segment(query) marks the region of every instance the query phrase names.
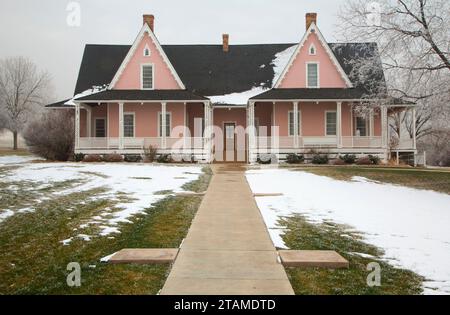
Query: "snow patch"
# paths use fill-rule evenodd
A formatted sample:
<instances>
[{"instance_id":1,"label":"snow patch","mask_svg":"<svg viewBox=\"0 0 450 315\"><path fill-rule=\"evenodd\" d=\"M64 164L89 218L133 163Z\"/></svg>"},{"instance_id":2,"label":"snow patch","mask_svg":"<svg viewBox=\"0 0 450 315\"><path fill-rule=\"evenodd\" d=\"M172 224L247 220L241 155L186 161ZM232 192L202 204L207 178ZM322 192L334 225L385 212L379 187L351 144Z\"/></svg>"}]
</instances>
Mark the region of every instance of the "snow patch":
<instances>
[{"instance_id":1,"label":"snow patch","mask_svg":"<svg viewBox=\"0 0 450 315\"><path fill-rule=\"evenodd\" d=\"M250 90L242 92L228 94L224 95L208 96L212 103L216 104L239 105L243 105L247 104L248 100L253 97L262 93L269 90L261 86L258 87L254 87Z\"/></svg>"},{"instance_id":2,"label":"snow patch","mask_svg":"<svg viewBox=\"0 0 450 315\"><path fill-rule=\"evenodd\" d=\"M105 192L96 195L95 200L102 199L117 201L114 211L108 207L79 226L80 230L92 224L99 225L100 230L99 235L104 236L120 233L119 224L132 222L131 218L147 209L166 196L154 194L162 190L169 190L175 193L184 192L182 186L189 182L196 180L202 172L200 166L175 166L120 163L116 164L106 163L42 163L38 164L27 164L18 169L12 171L1 180L8 181L27 181L47 185L70 180L80 181L70 188L52 193L55 197L100 188L105 188ZM10 216L15 213L11 211L1 213L0 218ZM143 182L138 178L144 176L154 179ZM68 238L63 244L71 243ZM79 204L85 204L85 201L79 201ZM42 196L41 200L50 198ZM125 197L119 200L118 195Z\"/></svg>"},{"instance_id":3,"label":"snow patch","mask_svg":"<svg viewBox=\"0 0 450 315\"><path fill-rule=\"evenodd\" d=\"M31 161L40 159L40 158L33 156L20 156L12 155L10 156L0 156L0 166L11 165L17 164L26 163Z\"/></svg>"},{"instance_id":4,"label":"snow patch","mask_svg":"<svg viewBox=\"0 0 450 315\"><path fill-rule=\"evenodd\" d=\"M273 65L274 75L272 86L274 86L280 77L287 65L290 59L294 53L296 48L297 48L297 45L294 45L280 52L275 55L275 59L273 59L271 65Z\"/></svg>"},{"instance_id":5,"label":"snow patch","mask_svg":"<svg viewBox=\"0 0 450 315\"><path fill-rule=\"evenodd\" d=\"M268 193L281 190L285 195L277 197L256 198L257 203L276 246L281 247L285 246L281 237L283 232L277 222L280 217L301 214L314 223L322 223L328 221L352 226L356 231L361 231L366 242L384 250L383 260L397 267L411 270L427 279L425 293L443 293L450 294L450 208L450 195L426 190L413 189L397 185L379 183L368 181L342 181L305 172L275 169L267 170L251 170L247 172L247 178L253 193Z\"/></svg>"}]
</instances>

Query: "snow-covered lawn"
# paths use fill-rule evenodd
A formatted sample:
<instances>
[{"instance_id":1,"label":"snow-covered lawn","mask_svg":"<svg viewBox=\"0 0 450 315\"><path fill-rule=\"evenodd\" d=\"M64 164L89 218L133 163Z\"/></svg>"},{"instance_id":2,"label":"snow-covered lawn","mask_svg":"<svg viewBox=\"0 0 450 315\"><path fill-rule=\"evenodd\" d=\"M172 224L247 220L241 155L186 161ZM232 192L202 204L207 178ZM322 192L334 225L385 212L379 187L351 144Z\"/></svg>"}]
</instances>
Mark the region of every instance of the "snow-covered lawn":
<instances>
[{"instance_id":1,"label":"snow-covered lawn","mask_svg":"<svg viewBox=\"0 0 450 315\"><path fill-rule=\"evenodd\" d=\"M40 159L34 156L21 156L13 155L10 155L6 156L0 156L0 167L2 166L18 164L29 162L33 160L35 160Z\"/></svg>"},{"instance_id":2,"label":"snow-covered lawn","mask_svg":"<svg viewBox=\"0 0 450 315\"><path fill-rule=\"evenodd\" d=\"M184 184L196 180L202 172L200 166L170 166L143 164L119 163L115 164L111 163L88 164L84 163L40 163L34 164L26 163L2 176L0 180L6 183L11 182L9 189L17 189L13 183L29 183L32 189L36 190L71 180L75 181L66 188L52 192L54 197L79 192L83 192L98 188L104 188L105 192L94 195L96 200L103 199L115 202L114 209L106 208L79 227L70 238L60 241L67 246L75 237L88 241L97 235L85 235L78 232L90 225L98 226L100 236L106 236L115 233L120 233L119 223L127 223L132 216L142 212L156 202L162 199L166 195L154 193L164 191L181 192ZM34 211L32 205L22 209L0 209L0 222L8 217L20 212L29 211ZM42 198L38 197L35 201L37 205L50 196L42 194ZM11 159L6 161L17 163L19 159ZM81 204L87 200L79 200Z\"/></svg>"},{"instance_id":3,"label":"snow-covered lawn","mask_svg":"<svg viewBox=\"0 0 450 315\"><path fill-rule=\"evenodd\" d=\"M384 259L393 265L413 271L427 279L424 285L424 292L450 294L450 195L424 190L413 189L396 185L374 182L361 177L354 177L352 181L342 181L305 172L279 169L267 169L247 171L247 178L253 193L283 193L282 197L258 197L257 202L276 247L286 247L281 236L284 232L277 223L278 218L298 213L305 216L310 222L319 223L328 220L352 226L356 230L364 233L366 242L385 250Z\"/></svg>"}]
</instances>

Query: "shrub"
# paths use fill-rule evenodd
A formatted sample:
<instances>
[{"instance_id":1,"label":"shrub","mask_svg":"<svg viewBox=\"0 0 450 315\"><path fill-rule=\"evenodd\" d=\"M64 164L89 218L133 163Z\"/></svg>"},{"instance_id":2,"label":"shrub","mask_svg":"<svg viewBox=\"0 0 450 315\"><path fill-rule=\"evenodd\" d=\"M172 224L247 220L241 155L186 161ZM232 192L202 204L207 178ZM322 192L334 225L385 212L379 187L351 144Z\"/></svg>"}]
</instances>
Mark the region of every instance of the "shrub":
<instances>
[{"instance_id":1,"label":"shrub","mask_svg":"<svg viewBox=\"0 0 450 315\"><path fill-rule=\"evenodd\" d=\"M157 159L157 162L160 163L170 163L172 162L172 158L170 154L164 154L160 155Z\"/></svg>"},{"instance_id":2,"label":"shrub","mask_svg":"<svg viewBox=\"0 0 450 315\"><path fill-rule=\"evenodd\" d=\"M356 155L352 154L345 154L344 156L340 156L339 159L343 161L347 164L354 164L357 158L356 159Z\"/></svg>"},{"instance_id":3,"label":"shrub","mask_svg":"<svg viewBox=\"0 0 450 315\"><path fill-rule=\"evenodd\" d=\"M333 161L333 165L344 165L348 164L343 160L344 159L338 158Z\"/></svg>"},{"instance_id":4,"label":"shrub","mask_svg":"<svg viewBox=\"0 0 450 315\"><path fill-rule=\"evenodd\" d=\"M312 158L312 163L315 164L327 164L329 161L328 155L326 154L315 154Z\"/></svg>"},{"instance_id":5,"label":"shrub","mask_svg":"<svg viewBox=\"0 0 450 315\"><path fill-rule=\"evenodd\" d=\"M134 163L141 162L142 160L142 156L138 154L128 154L124 156L124 161L127 162Z\"/></svg>"},{"instance_id":6,"label":"shrub","mask_svg":"<svg viewBox=\"0 0 450 315\"><path fill-rule=\"evenodd\" d=\"M155 161L157 156L157 148L151 145L149 147L145 148L144 149L144 161L146 162L150 162L150 163Z\"/></svg>"},{"instance_id":7,"label":"shrub","mask_svg":"<svg viewBox=\"0 0 450 315\"><path fill-rule=\"evenodd\" d=\"M181 157L183 158L181 159L183 163L196 163L198 162L195 156L195 155L191 154L193 155L187 156L185 155Z\"/></svg>"},{"instance_id":8,"label":"shrub","mask_svg":"<svg viewBox=\"0 0 450 315\"><path fill-rule=\"evenodd\" d=\"M29 149L32 153L48 160L65 161L73 157L74 141L74 118L73 111L67 110L50 110L45 112L29 123L23 134L23 136Z\"/></svg>"},{"instance_id":9,"label":"shrub","mask_svg":"<svg viewBox=\"0 0 450 315\"><path fill-rule=\"evenodd\" d=\"M118 154L107 154L103 156L103 160L106 162L123 162L124 159L122 155Z\"/></svg>"},{"instance_id":10,"label":"shrub","mask_svg":"<svg viewBox=\"0 0 450 315\"><path fill-rule=\"evenodd\" d=\"M260 154L260 155L257 159L257 163L264 165L272 164L273 161L276 161L275 157L273 155L269 154Z\"/></svg>"},{"instance_id":11,"label":"shrub","mask_svg":"<svg viewBox=\"0 0 450 315\"><path fill-rule=\"evenodd\" d=\"M356 163L358 165L372 165L372 161L366 156L367 157L362 157L357 160Z\"/></svg>"},{"instance_id":12,"label":"shrub","mask_svg":"<svg viewBox=\"0 0 450 315\"><path fill-rule=\"evenodd\" d=\"M103 160L101 155L95 154L92 154L84 156L83 161L84 162L102 162Z\"/></svg>"},{"instance_id":13,"label":"shrub","mask_svg":"<svg viewBox=\"0 0 450 315\"><path fill-rule=\"evenodd\" d=\"M75 162L79 162L83 161L83 160L85 156L85 154L81 153L76 153L75 155L74 153L73 159Z\"/></svg>"},{"instance_id":14,"label":"shrub","mask_svg":"<svg viewBox=\"0 0 450 315\"><path fill-rule=\"evenodd\" d=\"M296 153L292 154L288 154L286 158L286 162L290 164L300 164L304 162L304 156L299 154L295 154Z\"/></svg>"},{"instance_id":15,"label":"shrub","mask_svg":"<svg viewBox=\"0 0 450 315\"><path fill-rule=\"evenodd\" d=\"M380 164L380 158L377 156L370 155L367 157L371 160L372 164L376 165Z\"/></svg>"}]
</instances>

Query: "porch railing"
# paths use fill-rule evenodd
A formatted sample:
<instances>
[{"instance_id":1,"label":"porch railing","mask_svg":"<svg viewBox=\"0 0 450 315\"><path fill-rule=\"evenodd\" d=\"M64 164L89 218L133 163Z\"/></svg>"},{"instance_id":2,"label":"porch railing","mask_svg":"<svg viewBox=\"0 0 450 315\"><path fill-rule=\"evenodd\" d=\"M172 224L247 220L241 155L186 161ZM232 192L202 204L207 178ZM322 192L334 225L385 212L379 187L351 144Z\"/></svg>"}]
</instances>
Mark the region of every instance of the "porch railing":
<instances>
[{"instance_id":1,"label":"porch railing","mask_svg":"<svg viewBox=\"0 0 450 315\"><path fill-rule=\"evenodd\" d=\"M256 142L257 149L265 149L278 148L283 149L324 147L337 148L338 146L338 137L333 136L315 137L308 136L302 137L298 137L297 146L295 142L295 137L291 136L287 137L257 137ZM343 148L382 148L382 137L341 137L341 144Z\"/></svg>"},{"instance_id":2,"label":"porch railing","mask_svg":"<svg viewBox=\"0 0 450 315\"><path fill-rule=\"evenodd\" d=\"M90 137L81 137L79 140L79 149L95 149L100 150L104 149L111 150L119 150L119 137L113 137L100 138ZM170 149L203 149L205 146L205 139L201 137L171 138L167 137L165 148ZM140 150L152 146L156 148L163 148L163 137L142 137L140 138L123 138L123 149L135 149Z\"/></svg>"}]
</instances>

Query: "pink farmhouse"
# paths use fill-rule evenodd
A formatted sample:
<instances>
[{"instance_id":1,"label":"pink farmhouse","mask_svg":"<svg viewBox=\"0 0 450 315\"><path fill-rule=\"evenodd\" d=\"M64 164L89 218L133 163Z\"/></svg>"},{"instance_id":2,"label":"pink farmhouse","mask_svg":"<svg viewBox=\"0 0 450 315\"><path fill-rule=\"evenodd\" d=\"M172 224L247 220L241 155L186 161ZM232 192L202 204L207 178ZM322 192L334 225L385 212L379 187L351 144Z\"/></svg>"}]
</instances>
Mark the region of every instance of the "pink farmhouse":
<instances>
[{"instance_id":1,"label":"pink farmhouse","mask_svg":"<svg viewBox=\"0 0 450 315\"><path fill-rule=\"evenodd\" d=\"M317 15L309 12L306 16L306 31L298 44L229 45L229 36L224 34L222 45L161 45L155 35L153 15L144 15L142 27L133 45L86 45L74 97L46 107L75 111L75 152L87 154L143 154L145 149L151 146L157 149L159 154L170 154L175 157L203 162L244 162L253 163L270 157L283 161L289 153L307 154L313 151L328 153L332 158L343 154L376 155L386 161L393 154L416 154L415 138L403 140L394 147L390 144L389 120L392 113L409 110L415 115L414 105L387 97L384 93L386 85L376 43L327 43L317 25ZM370 62L372 71L362 81L358 76L362 67ZM363 112L354 108L367 108Z\"/></svg>"}]
</instances>

